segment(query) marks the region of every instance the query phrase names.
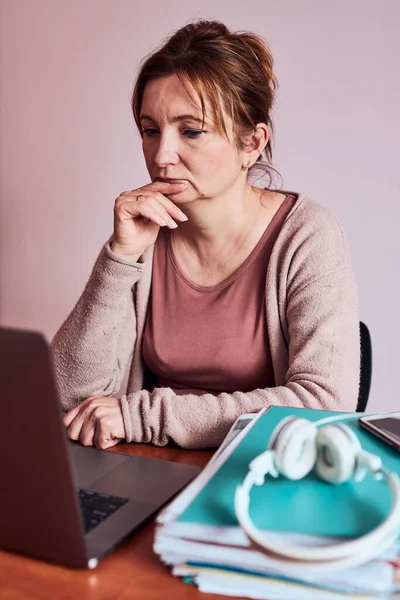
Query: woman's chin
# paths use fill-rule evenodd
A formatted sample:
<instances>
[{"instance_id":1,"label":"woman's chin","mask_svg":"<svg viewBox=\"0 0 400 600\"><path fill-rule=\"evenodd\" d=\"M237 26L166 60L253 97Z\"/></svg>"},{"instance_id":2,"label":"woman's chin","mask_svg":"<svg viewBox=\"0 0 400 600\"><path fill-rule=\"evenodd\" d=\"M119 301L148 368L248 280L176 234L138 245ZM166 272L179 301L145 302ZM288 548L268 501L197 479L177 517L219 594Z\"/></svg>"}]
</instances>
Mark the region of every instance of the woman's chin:
<instances>
[{"instance_id":1,"label":"woman's chin","mask_svg":"<svg viewBox=\"0 0 400 600\"><path fill-rule=\"evenodd\" d=\"M197 199L199 197L197 192L193 190L183 190L183 191L171 194L165 194L172 202L177 203L183 203L192 202Z\"/></svg>"}]
</instances>

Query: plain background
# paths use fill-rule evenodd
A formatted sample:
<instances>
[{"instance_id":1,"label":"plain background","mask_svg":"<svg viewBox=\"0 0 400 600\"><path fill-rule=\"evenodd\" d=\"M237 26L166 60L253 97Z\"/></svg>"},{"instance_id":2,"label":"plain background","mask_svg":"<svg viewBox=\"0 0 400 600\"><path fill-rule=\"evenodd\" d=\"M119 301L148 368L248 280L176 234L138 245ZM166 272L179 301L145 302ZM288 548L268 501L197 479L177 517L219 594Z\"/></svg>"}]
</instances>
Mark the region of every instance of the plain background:
<instances>
[{"instance_id":1,"label":"plain background","mask_svg":"<svg viewBox=\"0 0 400 600\"><path fill-rule=\"evenodd\" d=\"M246 29L260 33L271 45L280 86L274 118L276 130L275 165L283 176L285 189L303 191L335 212L347 233L359 290L361 318L368 324L373 338L374 368L369 408L374 411L399 409L397 381L399 337L399 180L400 88L398 76L400 52L400 5L399 1L315 0L282 1L254 0L250 3L228 0L179 1L89 0L0 0L0 123L1 131L0 201L0 323L40 330L51 338L81 294L99 250L112 231L114 199L121 193L149 182L130 108L130 96L140 60L175 30L197 17L220 20L233 30Z\"/></svg>"}]
</instances>

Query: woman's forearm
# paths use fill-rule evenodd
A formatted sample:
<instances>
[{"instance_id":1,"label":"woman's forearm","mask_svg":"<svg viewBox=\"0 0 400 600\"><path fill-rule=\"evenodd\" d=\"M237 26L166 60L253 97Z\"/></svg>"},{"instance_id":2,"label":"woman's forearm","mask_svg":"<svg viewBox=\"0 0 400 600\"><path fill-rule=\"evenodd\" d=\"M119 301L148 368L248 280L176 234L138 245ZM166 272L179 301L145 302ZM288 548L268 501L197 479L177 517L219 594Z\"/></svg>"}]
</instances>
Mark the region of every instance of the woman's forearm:
<instances>
[{"instance_id":1,"label":"woman's forearm","mask_svg":"<svg viewBox=\"0 0 400 600\"><path fill-rule=\"evenodd\" d=\"M88 396L95 395L110 396L118 392L135 342L135 317L132 299L132 287L141 276L143 265L116 260L110 249L104 246L98 258L83 292L74 308L54 337L51 344L54 369L64 409L69 409Z\"/></svg>"}]
</instances>

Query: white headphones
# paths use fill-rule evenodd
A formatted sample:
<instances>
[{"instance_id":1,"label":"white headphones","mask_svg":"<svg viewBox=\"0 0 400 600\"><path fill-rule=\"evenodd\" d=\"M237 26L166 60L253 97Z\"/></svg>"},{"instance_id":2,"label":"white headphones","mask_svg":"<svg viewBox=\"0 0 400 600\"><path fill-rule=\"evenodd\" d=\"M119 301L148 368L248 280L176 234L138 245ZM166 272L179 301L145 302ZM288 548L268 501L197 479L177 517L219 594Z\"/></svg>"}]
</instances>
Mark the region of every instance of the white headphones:
<instances>
[{"instance_id":1,"label":"white headphones","mask_svg":"<svg viewBox=\"0 0 400 600\"><path fill-rule=\"evenodd\" d=\"M305 572L328 571L356 566L377 557L394 544L400 532L400 482L398 476L384 467L379 456L364 451L355 433L347 426L339 423L318 429L321 425L340 420L359 418L358 414L330 417L313 422L292 416L283 419L273 431L266 451L257 456L249 465L249 471L242 483L237 488L235 494L235 510L238 521L250 540L256 545L258 549L279 564ZM390 513L384 521L369 533L352 540L327 546L289 546L283 541L277 541L277 535L270 536L256 528L249 516L250 492L253 485L263 486L267 473L276 479L280 474L291 480L300 480L314 468L322 480L338 485L353 477L356 482L361 481L368 472L376 479L385 479L391 488L393 500Z\"/></svg>"}]
</instances>

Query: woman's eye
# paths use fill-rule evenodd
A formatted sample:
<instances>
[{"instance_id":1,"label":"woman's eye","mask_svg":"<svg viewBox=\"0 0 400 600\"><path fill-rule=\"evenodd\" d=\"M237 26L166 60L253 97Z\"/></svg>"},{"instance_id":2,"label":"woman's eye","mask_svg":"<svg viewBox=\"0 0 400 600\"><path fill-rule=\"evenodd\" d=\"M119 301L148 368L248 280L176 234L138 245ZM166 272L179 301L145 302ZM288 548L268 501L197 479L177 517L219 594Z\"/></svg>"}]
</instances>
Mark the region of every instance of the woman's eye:
<instances>
[{"instance_id":1,"label":"woman's eye","mask_svg":"<svg viewBox=\"0 0 400 600\"><path fill-rule=\"evenodd\" d=\"M206 133L206 131L202 130L188 129L183 131L183 135L191 139L194 139L199 138L202 133ZM152 128L146 128L142 130L142 135L144 135L148 137L154 137L159 134L159 130Z\"/></svg>"},{"instance_id":2,"label":"woman's eye","mask_svg":"<svg viewBox=\"0 0 400 600\"><path fill-rule=\"evenodd\" d=\"M156 135L158 132L157 130L149 128L147 128L142 130L142 134L148 136L148 137L152 137Z\"/></svg>"},{"instance_id":3,"label":"woman's eye","mask_svg":"<svg viewBox=\"0 0 400 600\"><path fill-rule=\"evenodd\" d=\"M184 135L192 139L199 138L202 133L206 133L205 131L201 130L184 130Z\"/></svg>"}]
</instances>

